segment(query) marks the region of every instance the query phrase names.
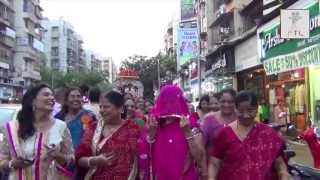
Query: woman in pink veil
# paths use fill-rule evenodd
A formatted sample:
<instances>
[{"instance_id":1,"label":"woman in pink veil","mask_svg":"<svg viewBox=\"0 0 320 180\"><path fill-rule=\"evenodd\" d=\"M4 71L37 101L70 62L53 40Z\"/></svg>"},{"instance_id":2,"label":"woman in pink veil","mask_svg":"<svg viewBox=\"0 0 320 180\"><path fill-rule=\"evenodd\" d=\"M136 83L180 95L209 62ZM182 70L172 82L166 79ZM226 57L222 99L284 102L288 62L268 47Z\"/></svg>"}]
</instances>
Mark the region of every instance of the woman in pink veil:
<instances>
[{"instance_id":1,"label":"woman in pink veil","mask_svg":"<svg viewBox=\"0 0 320 180\"><path fill-rule=\"evenodd\" d=\"M189 114L188 106L183 95L181 89L173 85L165 85L162 89L150 114L146 129L142 135L138 143L139 153L139 178L145 180L198 180L200 176L205 180L207 174L205 151L202 138L200 131L191 124L188 118Z\"/></svg>"}]
</instances>

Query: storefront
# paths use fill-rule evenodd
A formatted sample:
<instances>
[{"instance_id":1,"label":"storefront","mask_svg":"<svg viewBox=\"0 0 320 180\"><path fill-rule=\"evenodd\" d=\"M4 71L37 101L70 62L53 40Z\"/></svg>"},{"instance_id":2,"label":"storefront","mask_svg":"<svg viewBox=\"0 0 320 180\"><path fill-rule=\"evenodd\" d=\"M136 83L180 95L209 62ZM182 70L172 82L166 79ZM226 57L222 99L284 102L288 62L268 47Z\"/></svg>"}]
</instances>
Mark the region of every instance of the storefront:
<instances>
[{"instance_id":1,"label":"storefront","mask_svg":"<svg viewBox=\"0 0 320 180\"><path fill-rule=\"evenodd\" d=\"M259 56L262 62L267 76L266 86L269 104L273 112L278 102L284 100L289 111L289 120L295 123L298 129L302 130L312 123L320 123L319 115L320 103L320 47L320 22L319 5L318 1L310 0L306 0L304 1L299 1L291 6L289 9L309 9L310 15L310 38L306 39L295 39L289 40L280 38L280 22L279 17L264 25L258 29L259 52Z\"/></svg>"},{"instance_id":2,"label":"storefront","mask_svg":"<svg viewBox=\"0 0 320 180\"><path fill-rule=\"evenodd\" d=\"M258 55L257 40L256 34L252 34L252 35L242 42L236 45L235 50L235 69L237 77L237 91L244 90L250 90L256 93L259 99L259 101L265 98L265 85L266 75ZM247 50L250 49L250 51Z\"/></svg>"},{"instance_id":3,"label":"storefront","mask_svg":"<svg viewBox=\"0 0 320 180\"><path fill-rule=\"evenodd\" d=\"M235 84L236 77L235 79L234 64L234 51L233 47L229 47L227 48L214 53L212 53L207 56L206 67L205 77L206 77L204 84L211 88L211 92L209 93L216 93L226 88L235 88Z\"/></svg>"}]
</instances>

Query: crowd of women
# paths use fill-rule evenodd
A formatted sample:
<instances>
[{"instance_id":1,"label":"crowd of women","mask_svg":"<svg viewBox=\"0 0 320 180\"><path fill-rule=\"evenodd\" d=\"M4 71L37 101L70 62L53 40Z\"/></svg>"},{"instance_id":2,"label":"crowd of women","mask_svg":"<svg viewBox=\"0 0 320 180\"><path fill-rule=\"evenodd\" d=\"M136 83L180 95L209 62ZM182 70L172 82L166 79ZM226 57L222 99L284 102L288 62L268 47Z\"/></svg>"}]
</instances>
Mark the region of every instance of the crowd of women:
<instances>
[{"instance_id":1,"label":"crowd of women","mask_svg":"<svg viewBox=\"0 0 320 180\"><path fill-rule=\"evenodd\" d=\"M196 112L190 112L188 104L181 89L174 85L167 85L162 88L154 104L152 102L134 98L128 94L122 94L116 91L101 93L96 89L92 89L89 94L90 103L83 105L82 92L80 88L69 88L63 93L65 97L61 98L53 96L61 93L52 91L49 86L41 84L28 90L23 97L21 110L18 114L17 120L11 121L0 129L0 171L10 180L61 180L65 179L106 180L196 180L200 179L221 180L284 180L289 179L285 160L282 155L284 142L280 136L266 125L254 121L258 107L258 100L254 93L247 91L237 93L231 89L224 90L217 94L210 96L206 95L201 98Z\"/></svg>"}]
</instances>

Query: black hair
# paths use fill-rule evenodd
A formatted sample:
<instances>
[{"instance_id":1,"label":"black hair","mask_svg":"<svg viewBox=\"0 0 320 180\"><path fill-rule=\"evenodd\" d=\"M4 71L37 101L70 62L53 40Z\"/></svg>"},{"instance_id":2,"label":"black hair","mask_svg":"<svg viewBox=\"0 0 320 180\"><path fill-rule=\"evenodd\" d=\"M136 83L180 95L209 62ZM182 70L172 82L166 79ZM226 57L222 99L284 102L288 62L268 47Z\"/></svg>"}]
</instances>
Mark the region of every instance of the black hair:
<instances>
[{"instance_id":1,"label":"black hair","mask_svg":"<svg viewBox=\"0 0 320 180\"><path fill-rule=\"evenodd\" d=\"M35 86L28 89L26 93L23 95L22 102L22 107L20 111L18 112L17 117L19 125L18 134L19 137L25 140L26 139L34 135L35 131L35 129L33 125L33 123L35 119L33 106L33 102L34 100L42 89L47 88L51 89L49 85L43 84L39 84Z\"/></svg>"},{"instance_id":2,"label":"black hair","mask_svg":"<svg viewBox=\"0 0 320 180\"><path fill-rule=\"evenodd\" d=\"M236 97L235 101L236 107L238 107L240 103L247 101L249 101L251 106L258 107L258 100L257 96L254 92L245 90L246 91L241 91Z\"/></svg>"},{"instance_id":3,"label":"black hair","mask_svg":"<svg viewBox=\"0 0 320 180\"><path fill-rule=\"evenodd\" d=\"M215 93L211 95L213 97L217 99L219 99L219 93Z\"/></svg>"},{"instance_id":4,"label":"black hair","mask_svg":"<svg viewBox=\"0 0 320 180\"><path fill-rule=\"evenodd\" d=\"M234 100L236 98L237 94L235 90L231 88L226 88L228 89L224 89L219 92L217 96L219 100L220 100L223 95L224 94L228 94L232 96Z\"/></svg>"},{"instance_id":5,"label":"black hair","mask_svg":"<svg viewBox=\"0 0 320 180\"><path fill-rule=\"evenodd\" d=\"M204 100L205 101L209 103L210 101L210 96L208 95L203 95L200 99L198 106L200 110L202 109L201 104Z\"/></svg>"},{"instance_id":6,"label":"black hair","mask_svg":"<svg viewBox=\"0 0 320 180\"><path fill-rule=\"evenodd\" d=\"M98 103L99 101L100 96L101 92L99 88L91 88L89 91L89 98L90 102Z\"/></svg>"},{"instance_id":7,"label":"black hair","mask_svg":"<svg viewBox=\"0 0 320 180\"><path fill-rule=\"evenodd\" d=\"M80 88L78 87L68 87L66 90L64 98L64 102L62 108L61 107L61 112L58 114L60 114L59 116L61 120L64 120L65 117L68 112L68 105L67 100L68 102L68 96L69 96L71 92L76 90L80 92L82 96L82 92Z\"/></svg>"},{"instance_id":8,"label":"black hair","mask_svg":"<svg viewBox=\"0 0 320 180\"><path fill-rule=\"evenodd\" d=\"M80 92L84 95L88 93L87 92L89 91L89 86L85 84L83 84L78 88L80 88Z\"/></svg>"},{"instance_id":9,"label":"black hair","mask_svg":"<svg viewBox=\"0 0 320 180\"><path fill-rule=\"evenodd\" d=\"M102 96L107 99L110 103L119 108L123 107L125 102L124 97L122 94L116 91L112 91L114 90L110 91Z\"/></svg>"}]
</instances>

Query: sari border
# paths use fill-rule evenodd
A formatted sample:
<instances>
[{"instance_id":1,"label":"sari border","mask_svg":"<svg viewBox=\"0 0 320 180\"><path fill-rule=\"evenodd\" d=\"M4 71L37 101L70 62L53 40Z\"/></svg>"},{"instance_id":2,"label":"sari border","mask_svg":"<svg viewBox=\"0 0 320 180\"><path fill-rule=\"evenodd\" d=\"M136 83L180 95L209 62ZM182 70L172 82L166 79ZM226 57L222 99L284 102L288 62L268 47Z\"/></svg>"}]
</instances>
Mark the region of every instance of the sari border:
<instances>
[{"instance_id":1,"label":"sari border","mask_svg":"<svg viewBox=\"0 0 320 180\"><path fill-rule=\"evenodd\" d=\"M39 138L37 138L36 148L37 148L36 158L35 167L35 180L40 180L40 159L42 147L41 148L42 143L42 139L43 135L41 132L39 135Z\"/></svg>"},{"instance_id":2,"label":"sari border","mask_svg":"<svg viewBox=\"0 0 320 180\"><path fill-rule=\"evenodd\" d=\"M18 155L17 152L16 147L13 140L13 134L12 129L10 123L10 122L6 124L7 133L8 133L9 140L11 147L12 151L13 149L14 155L17 159ZM19 180L23 180L23 170L24 169L20 168L18 170L18 178Z\"/></svg>"},{"instance_id":3,"label":"sari border","mask_svg":"<svg viewBox=\"0 0 320 180\"><path fill-rule=\"evenodd\" d=\"M68 177L73 177L73 173L65 168L62 167L58 165L56 167L57 171Z\"/></svg>"}]
</instances>

